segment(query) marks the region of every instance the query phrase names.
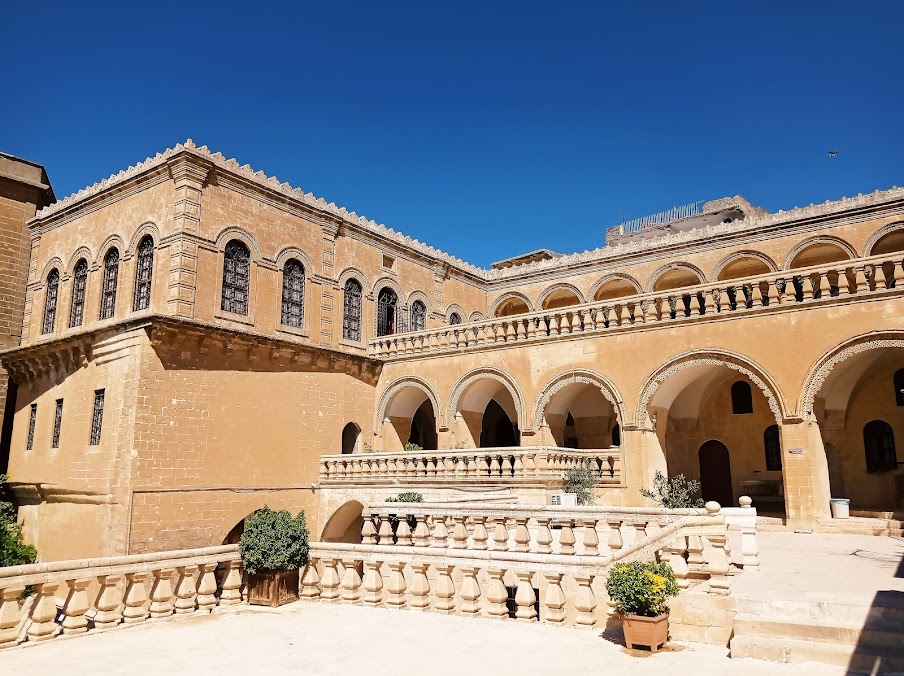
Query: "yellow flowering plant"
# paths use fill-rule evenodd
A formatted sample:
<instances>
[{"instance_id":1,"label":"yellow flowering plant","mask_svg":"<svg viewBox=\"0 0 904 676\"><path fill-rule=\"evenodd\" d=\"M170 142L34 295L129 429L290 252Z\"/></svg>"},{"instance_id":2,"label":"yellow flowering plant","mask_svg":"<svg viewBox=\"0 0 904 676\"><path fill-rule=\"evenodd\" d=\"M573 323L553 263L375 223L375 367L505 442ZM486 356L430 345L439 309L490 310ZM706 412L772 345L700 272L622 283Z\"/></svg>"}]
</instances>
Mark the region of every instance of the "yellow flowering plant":
<instances>
[{"instance_id":1,"label":"yellow flowering plant","mask_svg":"<svg viewBox=\"0 0 904 676\"><path fill-rule=\"evenodd\" d=\"M678 594L679 589L676 582L674 572L667 563L653 563L633 562L631 563L618 563L613 566L607 579L606 588L610 598L620 613L650 617L654 617L668 612L667 599Z\"/></svg>"}]
</instances>

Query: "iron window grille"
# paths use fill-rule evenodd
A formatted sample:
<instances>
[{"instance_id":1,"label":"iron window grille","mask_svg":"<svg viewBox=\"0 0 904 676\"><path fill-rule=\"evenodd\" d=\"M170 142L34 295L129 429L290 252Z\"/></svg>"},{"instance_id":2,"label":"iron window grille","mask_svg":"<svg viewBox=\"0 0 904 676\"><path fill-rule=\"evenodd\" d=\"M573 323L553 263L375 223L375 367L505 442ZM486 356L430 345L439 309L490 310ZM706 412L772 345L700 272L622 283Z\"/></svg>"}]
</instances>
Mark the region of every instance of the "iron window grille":
<instances>
[{"instance_id":1,"label":"iron window grille","mask_svg":"<svg viewBox=\"0 0 904 676\"><path fill-rule=\"evenodd\" d=\"M56 406L55 410L54 423L51 448L59 448L61 425L63 409L63 399L56 399Z\"/></svg>"},{"instance_id":2,"label":"iron window grille","mask_svg":"<svg viewBox=\"0 0 904 676\"><path fill-rule=\"evenodd\" d=\"M782 471L782 463L780 439L779 429L777 425L771 425L764 431L764 445L766 465L767 471Z\"/></svg>"},{"instance_id":3,"label":"iron window grille","mask_svg":"<svg viewBox=\"0 0 904 676\"><path fill-rule=\"evenodd\" d=\"M87 285L88 266L86 259L81 259L76 265L74 270L69 323L70 328L81 326L84 319L84 310Z\"/></svg>"},{"instance_id":4,"label":"iron window grille","mask_svg":"<svg viewBox=\"0 0 904 676\"><path fill-rule=\"evenodd\" d=\"M415 331L423 331L426 327L426 306L421 300L415 300L411 307L410 330Z\"/></svg>"},{"instance_id":5,"label":"iron window grille","mask_svg":"<svg viewBox=\"0 0 904 676\"><path fill-rule=\"evenodd\" d=\"M247 247L241 241L231 240L226 246L224 253L223 276L221 310L235 314L248 315L248 305L250 281L250 253Z\"/></svg>"},{"instance_id":6,"label":"iron window grille","mask_svg":"<svg viewBox=\"0 0 904 676\"><path fill-rule=\"evenodd\" d=\"M95 390L95 394L90 437L90 445L99 445L101 438L105 394L104 389Z\"/></svg>"},{"instance_id":7,"label":"iron window grille","mask_svg":"<svg viewBox=\"0 0 904 676\"><path fill-rule=\"evenodd\" d=\"M866 468L868 473L876 473L897 470L897 461L893 430L889 424L882 420L873 420L865 425L863 432L866 461Z\"/></svg>"},{"instance_id":8,"label":"iron window grille","mask_svg":"<svg viewBox=\"0 0 904 676\"><path fill-rule=\"evenodd\" d=\"M32 450L33 448L36 421L37 407L37 403L32 403L30 409L30 417L27 438L26 450Z\"/></svg>"},{"instance_id":9,"label":"iron window grille","mask_svg":"<svg viewBox=\"0 0 904 676\"><path fill-rule=\"evenodd\" d=\"M361 340L362 291L361 285L356 279L348 279L345 284L344 291L343 338L348 340L357 341Z\"/></svg>"},{"instance_id":10,"label":"iron window grille","mask_svg":"<svg viewBox=\"0 0 904 676\"><path fill-rule=\"evenodd\" d=\"M118 281L119 257L119 250L112 247L105 257L104 262L104 272L102 286L102 293L99 318L102 320L112 318L115 312L115 305Z\"/></svg>"},{"instance_id":11,"label":"iron window grille","mask_svg":"<svg viewBox=\"0 0 904 676\"><path fill-rule=\"evenodd\" d=\"M299 328L303 326L304 315L305 271L303 266L299 261L292 259L285 264L283 274L281 323L286 326Z\"/></svg>"},{"instance_id":12,"label":"iron window grille","mask_svg":"<svg viewBox=\"0 0 904 676\"><path fill-rule=\"evenodd\" d=\"M59 273L55 268L48 274L45 298L45 302L42 333L47 334L52 333L54 329L59 285Z\"/></svg>"},{"instance_id":13,"label":"iron window grille","mask_svg":"<svg viewBox=\"0 0 904 676\"><path fill-rule=\"evenodd\" d=\"M461 324L462 320L461 316L457 312L453 312L450 316L449 321L450 325L454 325Z\"/></svg>"},{"instance_id":14,"label":"iron window grille","mask_svg":"<svg viewBox=\"0 0 904 676\"><path fill-rule=\"evenodd\" d=\"M391 289L387 287L380 290L378 295L377 312L377 336L383 336L395 334L397 327L397 294Z\"/></svg>"},{"instance_id":15,"label":"iron window grille","mask_svg":"<svg viewBox=\"0 0 904 676\"><path fill-rule=\"evenodd\" d=\"M133 302L133 311L146 310L150 305L153 270L154 242L150 236L145 236L139 244L137 252L136 275Z\"/></svg>"}]
</instances>

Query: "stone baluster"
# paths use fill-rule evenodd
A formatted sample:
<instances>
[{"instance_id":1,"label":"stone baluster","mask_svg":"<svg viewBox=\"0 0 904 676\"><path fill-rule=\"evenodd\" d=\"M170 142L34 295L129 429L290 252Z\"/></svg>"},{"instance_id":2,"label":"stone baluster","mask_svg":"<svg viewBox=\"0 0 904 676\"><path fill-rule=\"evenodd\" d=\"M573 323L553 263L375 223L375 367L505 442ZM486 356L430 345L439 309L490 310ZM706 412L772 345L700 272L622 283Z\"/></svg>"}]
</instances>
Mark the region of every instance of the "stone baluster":
<instances>
[{"instance_id":1,"label":"stone baluster","mask_svg":"<svg viewBox=\"0 0 904 676\"><path fill-rule=\"evenodd\" d=\"M375 519L379 519L378 543L384 545L393 545L393 535L391 521L388 513L375 516Z\"/></svg>"},{"instance_id":2,"label":"stone baluster","mask_svg":"<svg viewBox=\"0 0 904 676\"><path fill-rule=\"evenodd\" d=\"M861 266L855 269L855 289L856 293L864 293L870 291L868 280L867 280L865 268Z\"/></svg>"},{"instance_id":3,"label":"stone baluster","mask_svg":"<svg viewBox=\"0 0 904 676\"><path fill-rule=\"evenodd\" d=\"M0 649L15 646L18 642L18 634L21 615L19 600L24 591L24 585L15 585L0 589Z\"/></svg>"},{"instance_id":4,"label":"stone baluster","mask_svg":"<svg viewBox=\"0 0 904 676\"><path fill-rule=\"evenodd\" d=\"M885 289L890 288L882 264L876 264L873 268L875 290Z\"/></svg>"},{"instance_id":5,"label":"stone baluster","mask_svg":"<svg viewBox=\"0 0 904 676\"><path fill-rule=\"evenodd\" d=\"M464 457L458 457L454 459L456 464L455 472L455 476L462 479L467 478L468 474L466 460Z\"/></svg>"},{"instance_id":6,"label":"stone baluster","mask_svg":"<svg viewBox=\"0 0 904 676\"><path fill-rule=\"evenodd\" d=\"M701 536L697 535L690 535L688 538L688 556L687 561L689 565L698 565L703 563L703 546Z\"/></svg>"},{"instance_id":7,"label":"stone baluster","mask_svg":"<svg viewBox=\"0 0 904 676\"><path fill-rule=\"evenodd\" d=\"M467 543L468 533L464 523L465 517L457 514L456 516L452 517L453 525L451 536L452 540L451 544L451 548L458 549L467 549Z\"/></svg>"},{"instance_id":8,"label":"stone baluster","mask_svg":"<svg viewBox=\"0 0 904 676\"><path fill-rule=\"evenodd\" d=\"M564 608L566 601L561 583L563 575L559 573L552 573L546 572L544 576L547 582L544 597L544 609L542 621L552 624L562 624L566 618L566 614Z\"/></svg>"},{"instance_id":9,"label":"stone baluster","mask_svg":"<svg viewBox=\"0 0 904 676\"><path fill-rule=\"evenodd\" d=\"M904 264L901 260L893 262L893 274L892 278L896 289L901 289L904 284Z\"/></svg>"},{"instance_id":10,"label":"stone baluster","mask_svg":"<svg viewBox=\"0 0 904 676\"><path fill-rule=\"evenodd\" d=\"M552 534L550 530L550 519L548 518L538 517L536 520L538 525L536 538L537 542L537 552L543 554L552 553Z\"/></svg>"},{"instance_id":11,"label":"stone baluster","mask_svg":"<svg viewBox=\"0 0 904 676\"><path fill-rule=\"evenodd\" d=\"M425 611L430 609L430 589L429 580L426 573L429 564L419 562L409 564L412 571L411 596L409 607L414 610Z\"/></svg>"},{"instance_id":12,"label":"stone baluster","mask_svg":"<svg viewBox=\"0 0 904 676\"><path fill-rule=\"evenodd\" d=\"M413 535L413 545L416 547L427 547L430 543L430 533L426 523L427 517L424 513L415 515L416 521L416 526Z\"/></svg>"},{"instance_id":13,"label":"stone baluster","mask_svg":"<svg viewBox=\"0 0 904 676\"><path fill-rule=\"evenodd\" d=\"M151 619L159 619L167 617L173 614L173 599L174 595L171 581L171 577L174 571L174 568L158 568L151 571L153 578L152 587L150 596L151 602L149 609Z\"/></svg>"},{"instance_id":14,"label":"stone baluster","mask_svg":"<svg viewBox=\"0 0 904 676\"><path fill-rule=\"evenodd\" d=\"M704 314L709 315L716 314L717 311L714 296L714 291L711 289L709 289L704 292Z\"/></svg>"},{"instance_id":15,"label":"stone baluster","mask_svg":"<svg viewBox=\"0 0 904 676\"><path fill-rule=\"evenodd\" d=\"M599 556L599 539L596 529L597 519L582 519L583 531L584 556Z\"/></svg>"},{"instance_id":16,"label":"stone baluster","mask_svg":"<svg viewBox=\"0 0 904 676\"><path fill-rule=\"evenodd\" d=\"M145 582L149 573L144 572L126 573L125 578L126 590L123 601L123 622L127 624L142 622L148 617L148 612L145 606L147 596ZM227 604L225 587L225 583L221 604Z\"/></svg>"},{"instance_id":17,"label":"stone baluster","mask_svg":"<svg viewBox=\"0 0 904 676\"><path fill-rule=\"evenodd\" d=\"M622 520L609 520L608 522L609 529L608 546L610 549L612 556L625 546L624 545L621 530Z\"/></svg>"},{"instance_id":18,"label":"stone baluster","mask_svg":"<svg viewBox=\"0 0 904 676\"><path fill-rule=\"evenodd\" d=\"M57 629L55 622L57 611L55 596L60 585L60 581L51 581L34 585L36 600L30 614L31 624L27 631L27 641L32 642L38 642L49 639L56 635Z\"/></svg>"},{"instance_id":19,"label":"stone baluster","mask_svg":"<svg viewBox=\"0 0 904 676\"><path fill-rule=\"evenodd\" d=\"M335 602L339 599L340 593L340 578L338 572L339 559L329 558L322 559L323 567L323 574L321 580L321 589L320 598L322 602Z\"/></svg>"},{"instance_id":20,"label":"stone baluster","mask_svg":"<svg viewBox=\"0 0 904 676\"><path fill-rule=\"evenodd\" d=\"M304 569L301 580L300 598L308 600L312 600L320 598L320 577L317 568L317 560L312 558L308 562ZM200 604L200 595L199 597L199 606Z\"/></svg>"},{"instance_id":21,"label":"stone baluster","mask_svg":"<svg viewBox=\"0 0 904 676\"><path fill-rule=\"evenodd\" d=\"M473 549L478 550L487 550L488 546L487 542L489 538L486 526L486 517L482 516L474 516L473 518L474 526L472 535Z\"/></svg>"},{"instance_id":22,"label":"stone baluster","mask_svg":"<svg viewBox=\"0 0 904 676\"><path fill-rule=\"evenodd\" d=\"M525 472L525 468L523 462L521 453L515 453L513 463L514 478L518 479L524 477Z\"/></svg>"},{"instance_id":23,"label":"stone baluster","mask_svg":"<svg viewBox=\"0 0 904 676\"><path fill-rule=\"evenodd\" d=\"M829 278L829 274L828 270L823 272L819 273L819 295L822 300L831 297L831 286Z\"/></svg>"},{"instance_id":24,"label":"stone baluster","mask_svg":"<svg viewBox=\"0 0 904 676\"><path fill-rule=\"evenodd\" d=\"M494 519L495 525L493 535L493 551L507 551L509 534L506 524L506 517L497 517Z\"/></svg>"},{"instance_id":25,"label":"stone baluster","mask_svg":"<svg viewBox=\"0 0 904 676\"><path fill-rule=\"evenodd\" d=\"M641 519L634 522L633 525L635 533L634 536L634 542L636 543L640 541L645 538L645 531L647 523L646 519Z\"/></svg>"},{"instance_id":26,"label":"stone baluster","mask_svg":"<svg viewBox=\"0 0 904 676\"><path fill-rule=\"evenodd\" d=\"M448 456L444 456L442 460L443 470L443 476L451 478L454 474L454 459Z\"/></svg>"},{"instance_id":27,"label":"stone baluster","mask_svg":"<svg viewBox=\"0 0 904 676\"><path fill-rule=\"evenodd\" d=\"M357 569L357 562L353 559L342 559L343 573L340 589L341 589L340 595L343 603L352 604L357 604L361 596L361 577Z\"/></svg>"},{"instance_id":28,"label":"stone baluster","mask_svg":"<svg viewBox=\"0 0 904 676\"><path fill-rule=\"evenodd\" d=\"M513 572L517 579L517 584L515 600L517 607L515 618L520 621L533 621L537 616L535 605L537 598L533 588L532 581L533 573L529 571L518 570Z\"/></svg>"},{"instance_id":29,"label":"stone baluster","mask_svg":"<svg viewBox=\"0 0 904 676\"><path fill-rule=\"evenodd\" d=\"M432 536L432 541L431 545L434 547L447 547L448 543L448 530L445 523L445 519L442 515L434 516L434 528Z\"/></svg>"},{"instance_id":30,"label":"stone baluster","mask_svg":"<svg viewBox=\"0 0 904 676\"><path fill-rule=\"evenodd\" d=\"M741 527L741 545L742 563L744 571L759 571L759 550L756 532L757 530L755 518L745 520L746 522ZM739 500L740 507L753 513L752 504L752 499L748 496L742 496Z\"/></svg>"},{"instance_id":31,"label":"stone baluster","mask_svg":"<svg viewBox=\"0 0 904 676\"><path fill-rule=\"evenodd\" d=\"M717 595L728 595L730 590L730 585L728 576L729 568L728 558L725 551L726 539L725 534L707 536L711 544L710 553L710 559L707 566L707 570L710 576L709 583L709 593Z\"/></svg>"},{"instance_id":32,"label":"stone baluster","mask_svg":"<svg viewBox=\"0 0 904 676\"><path fill-rule=\"evenodd\" d=\"M463 580L460 595L462 599L460 610L461 614L467 616L477 616L480 612L481 608L479 600L480 596L480 588L477 579L479 568L474 566L464 567L460 569L463 575Z\"/></svg>"},{"instance_id":33,"label":"stone baluster","mask_svg":"<svg viewBox=\"0 0 904 676\"><path fill-rule=\"evenodd\" d=\"M449 614L454 612L455 604L455 587L451 575L454 565L444 564L439 564L434 566L438 576L434 593L435 598L434 607L434 611L443 614Z\"/></svg>"},{"instance_id":34,"label":"stone baluster","mask_svg":"<svg viewBox=\"0 0 904 676\"><path fill-rule=\"evenodd\" d=\"M363 583L364 593L362 599L364 604L372 606L379 606L382 602L382 596L383 582L380 570L382 564L378 561L363 561L364 575Z\"/></svg>"},{"instance_id":35,"label":"stone baluster","mask_svg":"<svg viewBox=\"0 0 904 676\"><path fill-rule=\"evenodd\" d=\"M690 309L690 317L697 317L700 313L700 303L699 298L697 293L690 293L689 296L690 301L689 305Z\"/></svg>"},{"instance_id":36,"label":"stone baluster","mask_svg":"<svg viewBox=\"0 0 904 676\"><path fill-rule=\"evenodd\" d=\"M499 477L502 473L502 464L500 456L494 455L491 459L491 477Z\"/></svg>"},{"instance_id":37,"label":"stone baluster","mask_svg":"<svg viewBox=\"0 0 904 676\"><path fill-rule=\"evenodd\" d=\"M531 539L530 533L527 527L528 518L516 518L514 519L516 526L514 536L515 544L514 551L519 552L529 552Z\"/></svg>"},{"instance_id":38,"label":"stone baluster","mask_svg":"<svg viewBox=\"0 0 904 676\"><path fill-rule=\"evenodd\" d=\"M197 592L194 580L194 574L197 570L197 566L192 565L177 567L178 580L175 592L176 600L174 604L175 613L180 614L185 614L194 612L196 607L196 596Z\"/></svg>"},{"instance_id":39,"label":"stone baluster","mask_svg":"<svg viewBox=\"0 0 904 676\"><path fill-rule=\"evenodd\" d=\"M95 604L96 611L93 619L96 630L110 629L118 625L122 620L122 614L120 610L123 595L120 586L124 576L117 574L98 576L99 589Z\"/></svg>"},{"instance_id":40,"label":"stone baluster","mask_svg":"<svg viewBox=\"0 0 904 676\"><path fill-rule=\"evenodd\" d=\"M362 544L367 544L372 545L377 543L377 533L373 522L379 516L375 514L370 517L365 517L362 526Z\"/></svg>"},{"instance_id":41,"label":"stone baluster","mask_svg":"<svg viewBox=\"0 0 904 676\"><path fill-rule=\"evenodd\" d=\"M399 520L396 531L396 544L400 546L412 546L412 535L408 520L410 516L407 514L399 514Z\"/></svg>"},{"instance_id":42,"label":"stone baluster","mask_svg":"<svg viewBox=\"0 0 904 676\"><path fill-rule=\"evenodd\" d=\"M507 604L506 606L508 595L504 582L505 570L497 568L490 568L486 571L490 579L487 590L487 612L490 617L499 619L507 617L508 613Z\"/></svg>"},{"instance_id":43,"label":"stone baluster","mask_svg":"<svg viewBox=\"0 0 904 676\"><path fill-rule=\"evenodd\" d=\"M593 576L591 575L580 574L573 577L578 586L578 590L575 596L575 606L577 613L575 620L575 624L580 628L592 628L595 623L595 610L597 606L597 602L592 588Z\"/></svg>"},{"instance_id":44,"label":"stone baluster","mask_svg":"<svg viewBox=\"0 0 904 676\"><path fill-rule=\"evenodd\" d=\"M812 275L804 275L801 279L803 290L803 300L808 301L814 299L815 295L812 277Z\"/></svg>"},{"instance_id":45,"label":"stone baluster","mask_svg":"<svg viewBox=\"0 0 904 676\"><path fill-rule=\"evenodd\" d=\"M88 621L85 615L90 606L86 588L92 582L91 578L65 580L68 588L68 593L62 609L64 616L62 623L62 634L78 634L87 632Z\"/></svg>"},{"instance_id":46,"label":"stone baluster","mask_svg":"<svg viewBox=\"0 0 904 676\"><path fill-rule=\"evenodd\" d=\"M768 305L773 306L780 304L780 298L777 286L777 280L770 280L768 283L767 297L768 299Z\"/></svg>"},{"instance_id":47,"label":"stone baluster","mask_svg":"<svg viewBox=\"0 0 904 676\"><path fill-rule=\"evenodd\" d=\"M685 557L687 550L687 546L686 537L679 535L674 538L670 544L669 549L669 558L668 562L675 574L677 583L680 588L687 588L689 584L688 575L688 564Z\"/></svg>"},{"instance_id":48,"label":"stone baluster","mask_svg":"<svg viewBox=\"0 0 904 676\"><path fill-rule=\"evenodd\" d=\"M477 471L479 478L485 478L489 475L490 471L490 466L487 460L486 456L481 454L481 455L476 456Z\"/></svg>"},{"instance_id":49,"label":"stone baluster","mask_svg":"<svg viewBox=\"0 0 904 676\"><path fill-rule=\"evenodd\" d=\"M560 549L560 554L567 555L575 555L575 545L576 539L573 530L573 521L570 519L564 519L560 521L561 527L559 539Z\"/></svg>"},{"instance_id":50,"label":"stone baluster","mask_svg":"<svg viewBox=\"0 0 904 676\"><path fill-rule=\"evenodd\" d=\"M509 320L505 322L505 334L506 342L510 342L514 341L516 337L515 332L514 325L514 321Z\"/></svg>"}]
</instances>

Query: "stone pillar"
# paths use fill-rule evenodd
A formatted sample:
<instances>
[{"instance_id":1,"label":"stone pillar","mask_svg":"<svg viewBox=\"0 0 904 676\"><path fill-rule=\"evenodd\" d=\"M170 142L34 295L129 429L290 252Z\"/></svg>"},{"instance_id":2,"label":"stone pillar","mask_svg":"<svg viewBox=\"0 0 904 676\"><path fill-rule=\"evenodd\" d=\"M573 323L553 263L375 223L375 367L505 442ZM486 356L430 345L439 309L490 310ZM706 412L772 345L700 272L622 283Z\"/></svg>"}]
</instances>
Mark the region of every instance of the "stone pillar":
<instances>
[{"instance_id":1,"label":"stone pillar","mask_svg":"<svg viewBox=\"0 0 904 676\"><path fill-rule=\"evenodd\" d=\"M194 238L198 235L200 226L202 193L208 174L208 167L197 163L197 159L186 157L171 165L171 171L175 187L172 222L177 235L170 241L170 268L167 280L167 312L172 315L193 318L198 270L198 247Z\"/></svg>"},{"instance_id":2,"label":"stone pillar","mask_svg":"<svg viewBox=\"0 0 904 676\"><path fill-rule=\"evenodd\" d=\"M325 283L320 285L321 289L320 320L320 327L312 326L311 341L319 341L321 345L327 347L331 345L333 336L333 324L334 300L338 294L333 284ZM339 232L339 224L330 222L321 224L322 234L322 263L321 270L324 277L328 279L334 279L335 242ZM341 328L342 317L340 308L336 318ZM362 330L362 338L368 335ZM362 329L364 328L362 316Z\"/></svg>"},{"instance_id":3,"label":"stone pillar","mask_svg":"<svg viewBox=\"0 0 904 676\"><path fill-rule=\"evenodd\" d=\"M55 595L60 585L57 581L34 585L37 599L32 609L30 618L33 622L27 631L28 641L39 642L53 637L57 632L55 621L57 610Z\"/></svg>"},{"instance_id":4,"label":"stone pillar","mask_svg":"<svg viewBox=\"0 0 904 676\"><path fill-rule=\"evenodd\" d=\"M64 618L62 624L62 633L67 634L76 634L88 632L88 621L85 614L89 608L90 604L87 594L87 588L92 580L91 577L66 581L69 591L63 608Z\"/></svg>"},{"instance_id":5,"label":"stone pillar","mask_svg":"<svg viewBox=\"0 0 904 676\"><path fill-rule=\"evenodd\" d=\"M667 475L667 469L664 450L655 431L651 429L634 428L622 430L621 448L622 468L622 477L627 487L624 500L625 506L648 506L652 503L640 495L640 488L651 488L654 475L657 469ZM659 424L664 425L666 421L662 420Z\"/></svg>"},{"instance_id":6,"label":"stone pillar","mask_svg":"<svg viewBox=\"0 0 904 676\"><path fill-rule=\"evenodd\" d=\"M21 614L19 603L19 598L24 590L24 586L11 586L0 590L0 648L11 647L18 643L18 631Z\"/></svg>"},{"instance_id":7,"label":"stone pillar","mask_svg":"<svg viewBox=\"0 0 904 676\"><path fill-rule=\"evenodd\" d=\"M830 499L831 495L827 459L819 427L813 415L808 420L790 423L783 423L780 427L781 435L782 463L787 523L791 528L812 528L817 521L830 518Z\"/></svg>"}]
</instances>

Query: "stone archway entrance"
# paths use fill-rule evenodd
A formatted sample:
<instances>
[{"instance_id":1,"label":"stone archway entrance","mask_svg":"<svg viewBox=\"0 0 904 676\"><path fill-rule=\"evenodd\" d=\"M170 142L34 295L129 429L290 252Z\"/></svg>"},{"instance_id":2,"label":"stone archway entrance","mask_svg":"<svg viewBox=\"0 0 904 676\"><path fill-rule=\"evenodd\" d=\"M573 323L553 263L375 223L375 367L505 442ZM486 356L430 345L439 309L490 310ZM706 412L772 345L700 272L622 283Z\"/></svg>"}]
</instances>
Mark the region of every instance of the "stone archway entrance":
<instances>
[{"instance_id":1,"label":"stone archway entrance","mask_svg":"<svg viewBox=\"0 0 904 676\"><path fill-rule=\"evenodd\" d=\"M494 398L488 402L483 414L479 446L483 448L502 447L518 447L519 435L516 424L511 420L505 410Z\"/></svg>"},{"instance_id":2,"label":"stone archway entrance","mask_svg":"<svg viewBox=\"0 0 904 676\"><path fill-rule=\"evenodd\" d=\"M715 501L724 506L734 506L734 501L729 453L727 447L718 440L708 440L699 448L698 455L702 498L706 501Z\"/></svg>"}]
</instances>

